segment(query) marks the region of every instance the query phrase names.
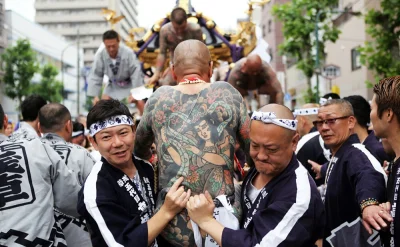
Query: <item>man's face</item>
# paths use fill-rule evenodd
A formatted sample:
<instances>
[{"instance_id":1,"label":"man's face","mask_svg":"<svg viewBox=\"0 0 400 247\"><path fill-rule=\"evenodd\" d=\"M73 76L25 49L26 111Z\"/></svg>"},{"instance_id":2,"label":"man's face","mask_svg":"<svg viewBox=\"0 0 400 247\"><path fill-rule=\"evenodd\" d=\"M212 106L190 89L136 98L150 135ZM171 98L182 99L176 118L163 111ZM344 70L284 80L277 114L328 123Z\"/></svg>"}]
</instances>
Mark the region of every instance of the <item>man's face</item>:
<instances>
[{"instance_id":1,"label":"man's face","mask_svg":"<svg viewBox=\"0 0 400 247\"><path fill-rule=\"evenodd\" d=\"M187 25L187 21L185 21L181 24L178 24L174 22L172 22L173 27L177 35L179 35L183 34L186 30Z\"/></svg>"},{"instance_id":2,"label":"man's face","mask_svg":"<svg viewBox=\"0 0 400 247\"><path fill-rule=\"evenodd\" d=\"M376 103L376 96L375 93L372 99L370 116L371 122L376 136L380 138L386 138L387 136L386 132L385 130L387 126L385 124L384 117L385 119L385 114L382 114L382 118L380 119L378 116L378 107Z\"/></svg>"},{"instance_id":3,"label":"man's face","mask_svg":"<svg viewBox=\"0 0 400 247\"><path fill-rule=\"evenodd\" d=\"M287 129L281 127L274 124L265 124L262 122L252 120L250 128L250 155L255 164L257 171L271 178L272 178L280 174L288 165L296 148L298 140L298 136L297 134L293 137L290 136Z\"/></svg>"},{"instance_id":4,"label":"man's face","mask_svg":"<svg viewBox=\"0 0 400 247\"><path fill-rule=\"evenodd\" d=\"M123 166L129 164L132 160L132 156L134 145L135 133L130 125L120 125L108 128L107 128L99 132L95 135L96 141L92 138L90 138L92 144L95 149L99 151L102 156L112 165L117 166Z\"/></svg>"},{"instance_id":5,"label":"man's face","mask_svg":"<svg viewBox=\"0 0 400 247\"><path fill-rule=\"evenodd\" d=\"M317 128L323 139L325 144L334 150L340 147L348 138L352 133L355 123L355 118L352 116L346 116L346 114L340 111L340 105L327 105L329 106L324 106L319 109L318 118L316 122L320 121L315 127Z\"/></svg>"},{"instance_id":6,"label":"man's face","mask_svg":"<svg viewBox=\"0 0 400 247\"><path fill-rule=\"evenodd\" d=\"M106 49L108 53L111 58L116 58L116 57L118 53L119 45L119 41L116 39L107 39L103 41Z\"/></svg>"},{"instance_id":7,"label":"man's face","mask_svg":"<svg viewBox=\"0 0 400 247\"><path fill-rule=\"evenodd\" d=\"M7 128L5 130L5 134L6 136L10 136L13 132L13 128L12 124L8 124Z\"/></svg>"}]
</instances>

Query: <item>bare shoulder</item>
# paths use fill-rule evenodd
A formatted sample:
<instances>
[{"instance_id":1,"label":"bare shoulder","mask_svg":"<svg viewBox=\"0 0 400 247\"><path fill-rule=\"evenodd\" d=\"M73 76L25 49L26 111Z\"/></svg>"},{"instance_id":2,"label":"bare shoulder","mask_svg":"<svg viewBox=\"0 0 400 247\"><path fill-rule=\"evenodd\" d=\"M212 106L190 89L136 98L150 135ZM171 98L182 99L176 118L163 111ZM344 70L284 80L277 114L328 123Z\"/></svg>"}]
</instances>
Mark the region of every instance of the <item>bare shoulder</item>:
<instances>
[{"instance_id":1,"label":"bare shoulder","mask_svg":"<svg viewBox=\"0 0 400 247\"><path fill-rule=\"evenodd\" d=\"M160 32L160 34L163 34L168 33L172 26L171 22L165 24L161 27Z\"/></svg>"}]
</instances>

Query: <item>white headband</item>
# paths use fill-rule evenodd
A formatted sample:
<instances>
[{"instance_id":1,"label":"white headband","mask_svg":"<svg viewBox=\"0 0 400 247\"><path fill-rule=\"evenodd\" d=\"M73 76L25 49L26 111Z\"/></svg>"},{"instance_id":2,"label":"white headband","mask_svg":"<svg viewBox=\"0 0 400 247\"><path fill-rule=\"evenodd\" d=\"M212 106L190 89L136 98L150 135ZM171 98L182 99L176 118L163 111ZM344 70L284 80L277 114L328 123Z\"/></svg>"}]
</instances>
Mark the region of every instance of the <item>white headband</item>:
<instances>
[{"instance_id":1,"label":"white headband","mask_svg":"<svg viewBox=\"0 0 400 247\"><path fill-rule=\"evenodd\" d=\"M320 98L319 103L321 106L325 105L325 104L327 101L332 99L330 96L328 99L322 98Z\"/></svg>"},{"instance_id":2,"label":"white headband","mask_svg":"<svg viewBox=\"0 0 400 247\"><path fill-rule=\"evenodd\" d=\"M265 123L271 123L282 127L285 128L296 131L297 129L297 120L283 119L277 119L275 113L273 112L260 112L257 111L253 112L251 119L261 121Z\"/></svg>"},{"instance_id":3,"label":"white headband","mask_svg":"<svg viewBox=\"0 0 400 247\"><path fill-rule=\"evenodd\" d=\"M83 134L85 132L81 131L77 131L72 133L72 137L76 137Z\"/></svg>"},{"instance_id":4,"label":"white headband","mask_svg":"<svg viewBox=\"0 0 400 247\"><path fill-rule=\"evenodd\" d=\"M296 109L293 114L296 116L301 115L314 115L318 114L318 109L320 108L305 108L303 109Z\"/></svg>"},{"instance_id":5,"label":"white headband","mask_svg":"<svg viewBox=\"0 0 400 247\"><path fill-rule=\"evenodd\" d=\"M132 118L125 115L116 115L118 116L113 116L103 121L100 121L92 124L89 129L90 136L92 137L97 133L104 129L121 125L134 125L133 119Z\"/></svg>"}]
</instances>

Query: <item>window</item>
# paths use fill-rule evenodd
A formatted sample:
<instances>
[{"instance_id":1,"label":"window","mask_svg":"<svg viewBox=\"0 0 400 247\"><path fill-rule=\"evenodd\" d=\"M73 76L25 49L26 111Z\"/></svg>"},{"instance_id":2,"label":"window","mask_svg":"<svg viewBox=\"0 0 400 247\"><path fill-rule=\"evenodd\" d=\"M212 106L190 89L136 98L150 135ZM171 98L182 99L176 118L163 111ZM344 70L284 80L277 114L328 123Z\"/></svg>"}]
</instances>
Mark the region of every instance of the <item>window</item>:
<instances>
[{"instance_id":1,"label":"window","mask_svg":"<svg viewBox=\"0 0 400 247\"><path fill-rule=\"evenodd\" d=\"M356 70L360 68L361 68L360 54L358 50L358 46L357 48L353 48L351 51L351 59L352 71Z\"/></svg>"}]
</instances>

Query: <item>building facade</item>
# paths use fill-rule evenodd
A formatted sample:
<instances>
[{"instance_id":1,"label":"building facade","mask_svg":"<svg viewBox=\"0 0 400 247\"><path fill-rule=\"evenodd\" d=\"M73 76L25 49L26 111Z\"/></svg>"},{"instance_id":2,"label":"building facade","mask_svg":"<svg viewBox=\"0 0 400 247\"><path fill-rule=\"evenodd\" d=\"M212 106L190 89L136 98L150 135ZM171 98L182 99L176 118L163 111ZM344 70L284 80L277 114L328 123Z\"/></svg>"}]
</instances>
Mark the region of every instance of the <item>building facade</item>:
<instances>
[{"instance_id":1,"label":"building facade","mask_svg":"<svg viewBox=\"0 0 400 247\"><path fill-rule=\"evenodd\" d=\"M68 43L60 36L52 33L36 23L30 21L18 14L8 9L5 13L5 31L8 45L13 46L18 39L29 39L32 49L36 54L37 61L41 68L45 64L51 64L58 68L60 72L56 79L63 82L65 92L67 92L67 96L64 100L64 104L70 111L73 116L78 116L78 95L80 100L79 111L81 114L85 111L83 107L86 98L84 89L85 83L81 76L78 81L78 68L83 68L83 60L78 61L78 51L81 58L83 54L83 49L78 50L77 47ZM18 121L18 109L17 111L18 102L6 97L3 91L4 85L0 84L0 101L6 113L13 121ZM35 74L31 83L39 83L41 79L40 74ZM63 66L64 70L61 69Z\"/></svg>"},{"instance_id":2,"label":"building facade","mask_svg":"<svg viewBox=\"0 0 400 247\"><path fill-rule=\"evenodd\" d=\"M102 34L111 27L102 14L102 9L110 9L116 11L116 16L124 15L125 17L115 26L115 30L119 33L124 40L128 38L130 28L138 27L138 22L137 18L138 14L137 6L138 4L137 0L36 0L35 4L36 12L35 21L43 26L51 32L64 36L68 42L76 42L79 34L80 44L84 49L84 62L85 66L91 66L96 52L102 42Z\"/></svg>"},{"instance_id":3,"label":"building facade","mask_svg":"<svg viewBox=\"0 0 400 247\"><path fill-rule=\"evenodd\" d=\"M2 54L7 45L7 41L6 34L4 27L5 15L5 0L0 0L0 54ZM3 74L3 72L0 67L0 78Z\"/></svg>"}]
</instances>

